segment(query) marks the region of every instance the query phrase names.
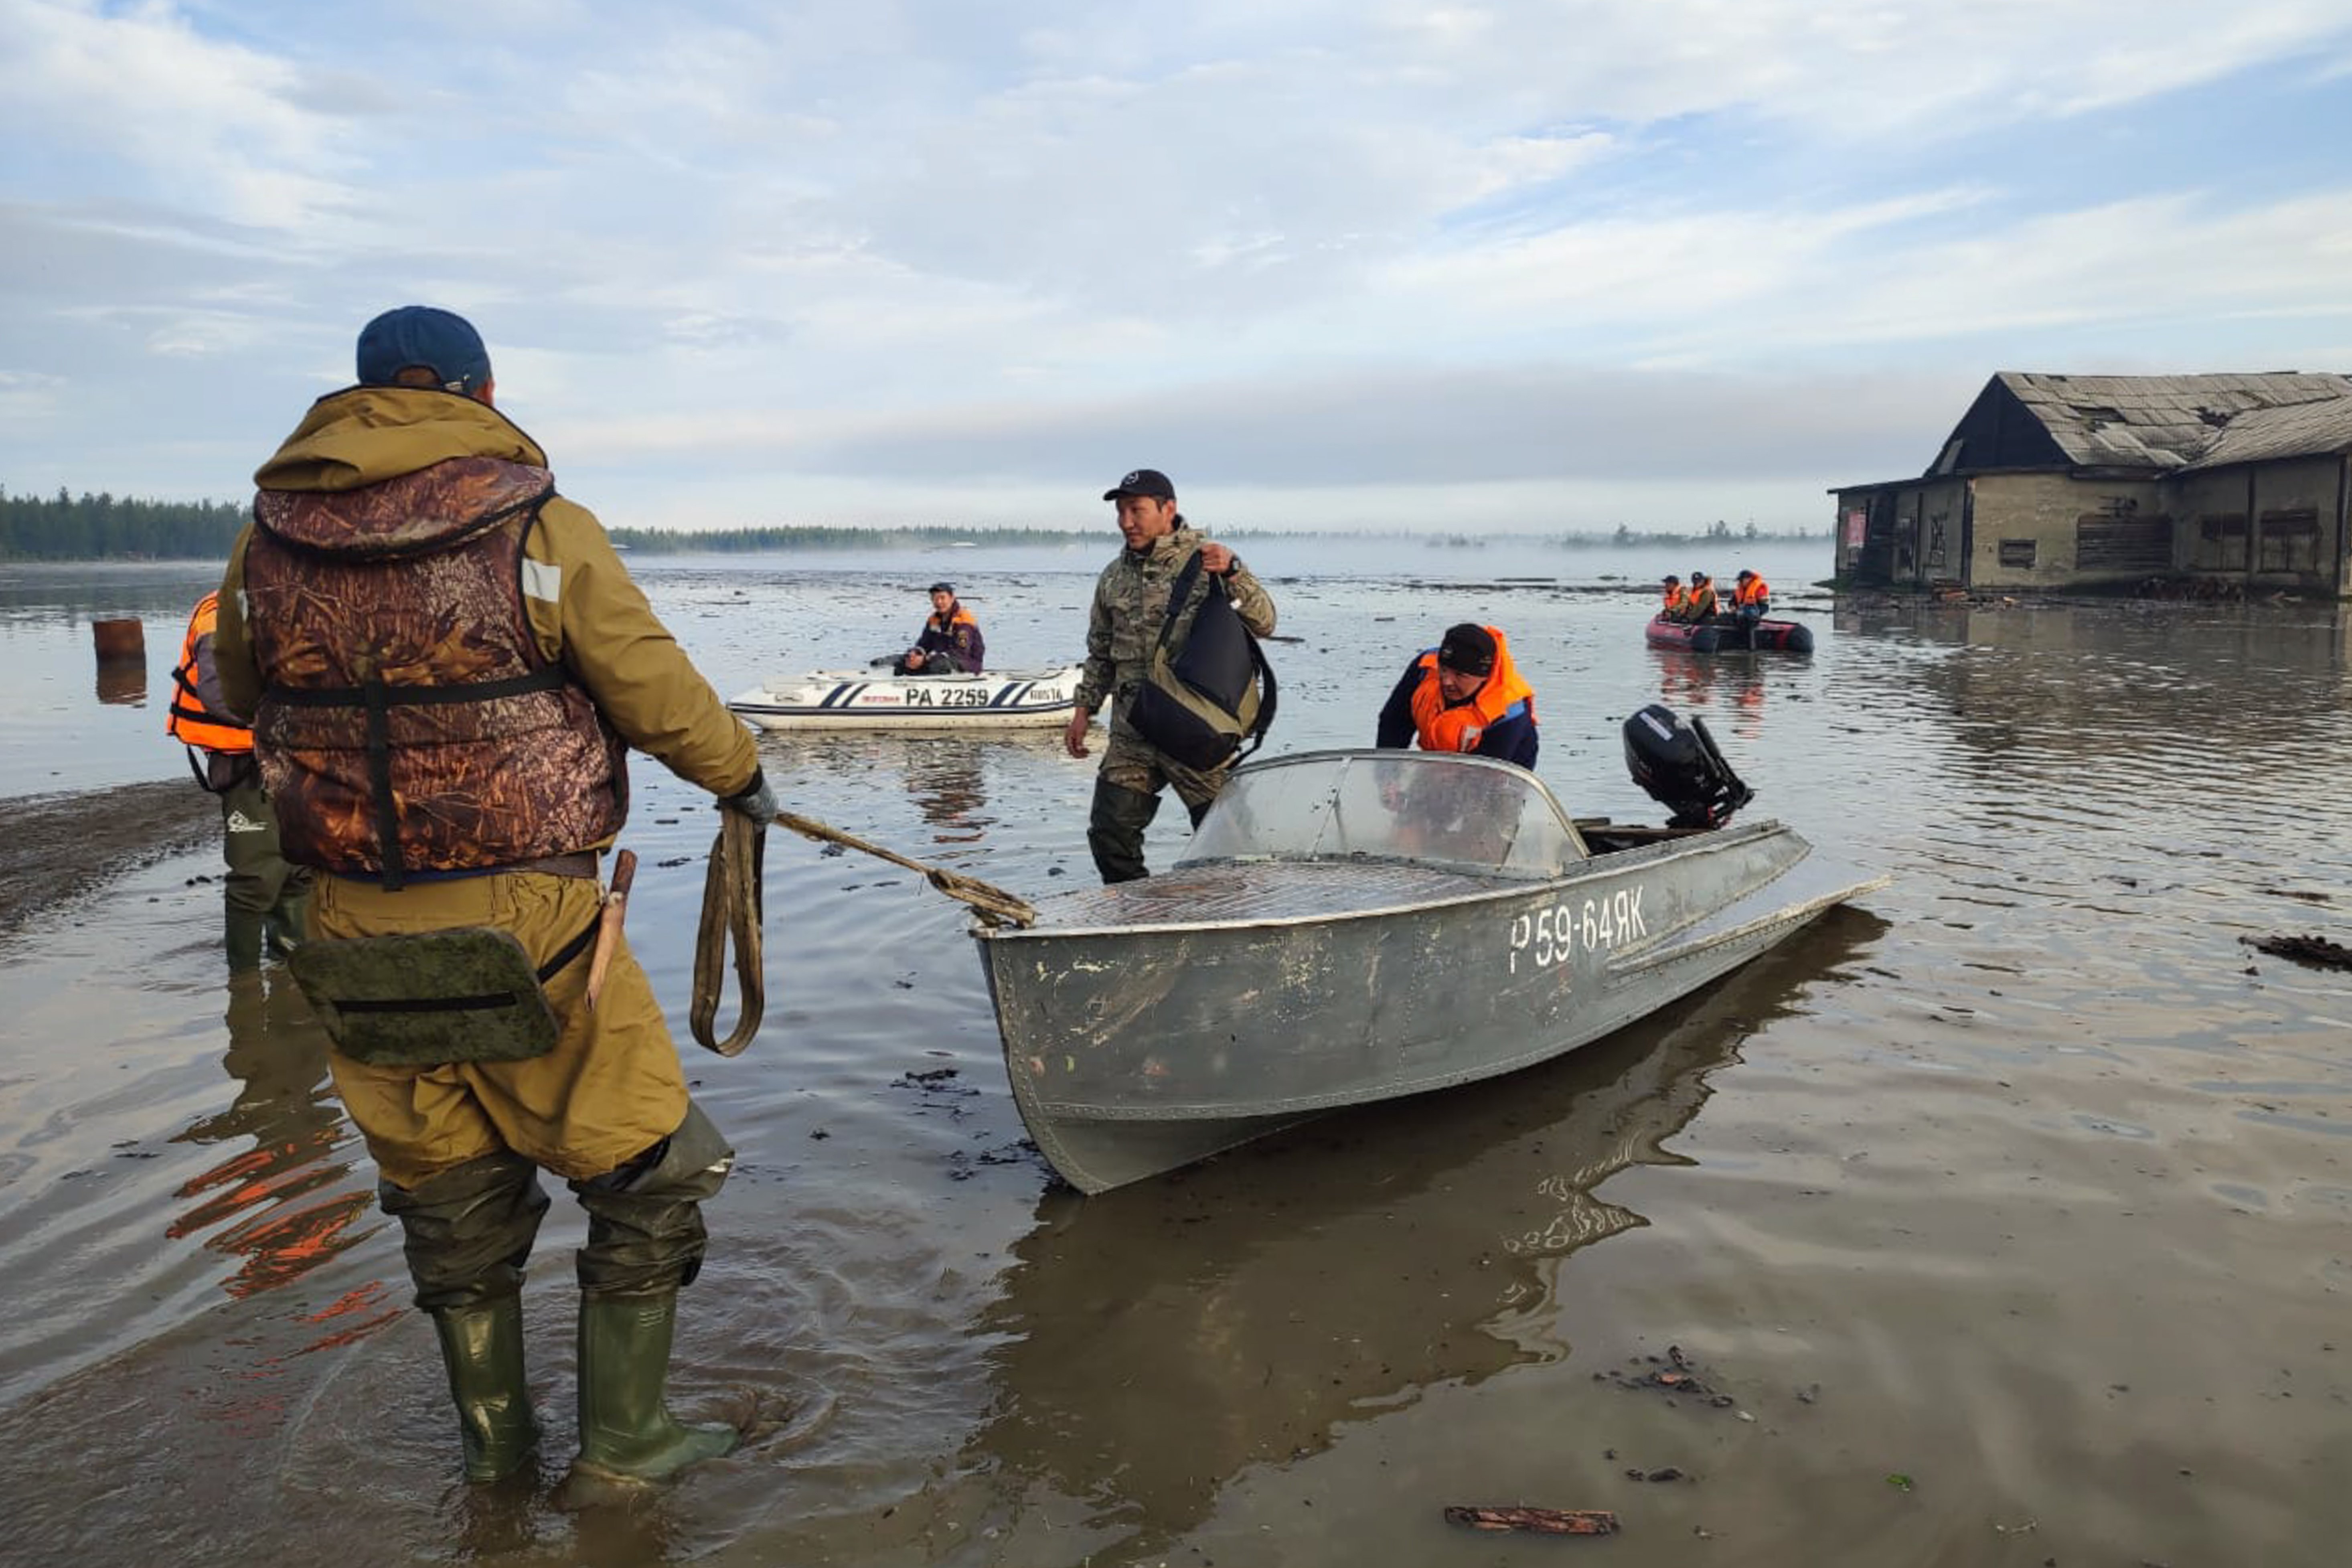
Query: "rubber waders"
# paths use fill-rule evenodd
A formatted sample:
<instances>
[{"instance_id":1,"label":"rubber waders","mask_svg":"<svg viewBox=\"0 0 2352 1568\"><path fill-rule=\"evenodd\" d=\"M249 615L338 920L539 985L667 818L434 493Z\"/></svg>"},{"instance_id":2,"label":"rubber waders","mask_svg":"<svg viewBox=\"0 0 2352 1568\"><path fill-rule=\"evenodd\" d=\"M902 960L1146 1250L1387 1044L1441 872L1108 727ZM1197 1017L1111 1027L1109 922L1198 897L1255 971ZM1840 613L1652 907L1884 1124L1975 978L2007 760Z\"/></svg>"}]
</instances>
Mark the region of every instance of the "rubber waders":
<instances>
[{"instance_id":1,"label":"rubber waders","mask_svg":"<svg viewBox=\"0 0 2352 1568\"><path fill-rule=\"evenodd\" d=\"M730 1452L740 1436L731 1426L681 1424L667 1409L665 1389L675 1326L677 1293L674 1289L652 1294L583 1298L579 1323L578 1405L581 1448L565 1487L565 1500L574 1506L594 1501L601 1486L662 1482L689 1465Z\"/></svg>"},{"instance_id":2,"label":"rubber waders","mask_svg":"<svg viewBox=\"0 0 2352 1568\"><path fill-rule=\"evenodd\" d=\"M540 1439L540 1427L531 1408L525 1381L520 1295L508 1294L479 1304L438 1309L431 1312L448 1374L451 1394L459 1415L467 1481L478 1484L499 1480L526 1464Z\"/></svg>"},{"instance_id":3,"label":"rubber waders","mask_svg":"<svg viewBox=\"0 0 2352 1568\"><path fill-rule=\"evenodd\" d=\"M250 973L259 969L264 953L265 919L262 915L232 908L226 913L225 945L228 968L232 973Z\"/></svg>"}]
</instances>

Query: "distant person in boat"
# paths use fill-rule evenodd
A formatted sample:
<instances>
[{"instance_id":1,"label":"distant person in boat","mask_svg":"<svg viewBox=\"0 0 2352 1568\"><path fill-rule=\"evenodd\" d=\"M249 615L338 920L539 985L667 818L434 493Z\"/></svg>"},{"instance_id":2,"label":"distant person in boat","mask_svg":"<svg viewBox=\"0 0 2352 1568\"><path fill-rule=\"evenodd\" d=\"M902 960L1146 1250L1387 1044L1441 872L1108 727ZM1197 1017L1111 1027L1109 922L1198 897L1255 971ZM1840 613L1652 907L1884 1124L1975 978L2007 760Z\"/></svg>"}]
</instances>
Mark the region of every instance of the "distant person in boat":
<instances>
[{"instance_id":1,"label":"distant person in boat","mask_svg":"<svg viewBox=\"0 0 2352 1568\"><path fill-rule=\"evenodd\" d=\"M469 1483L534 1474L538 1444L520 1292L548 1202L541 1172L567 1185L587 1215L577 1256L577 1454L563 1491L583 1502L656 1481L735 1447L735 1428L679 1423L664 1400L678 1292L700 1272L707 1245L701 1205L721 1190L734 1152L693 1098L653 985L608 916L598 867L627 817L626 753L635 748L758 825L778 812L751 738L651 610L595 516L558 492L542 448L496 408L490 358L474 326L448 310L409 305L378 315L358 334L355 384L319 398L257 475L252 521L234 542L218 600L215 655L227 710L248 719L289 860L316 868L307 937L289 962L307 994L341 1003L328 1060L340 1099L377 1166L379 1205L400 1223L415 1304L434 1324ZM609 964L593 1008L586 989L598 954Z\"/></svg>"},{"instance_id":2,"label":"distant person in boat","mask_svg":"<svg viewBox=\"0 0 2352 1568\"><path fill-rule=\"evenodd\" d=\"M1752 570L1743 569L1737 575L1733 601L1733 616L1741 627L1751 631L1759 621L1769 613L1769 589L1765 581Z\"/></svg>"},{"instance_id":3,"label":"distant person in boat","mask_svg":"<svg viewBox=\"0 0 2352 1568\"><path fill-rule=\"evenodd\" d=\"M1687 605L1682 619L1693 623L1704 623L1717 615L1719 607L1717 594L1710 576L1702 572L1694 572L1691 576Z\"/></svg>"},{"instance_id":4,"label":"distant person in boat","mask_svg":"<svg viewBox=\"0 0 2352 1568\"><path fill-rule=\"evenodd\" d=\"M1276 612L1270 595L1228 547L1202 539L1182 518L1171 480L1160 470L1140 468L1127 473L1102 499L1116 503L1116 521L1126 546L1098 577L1089 612L1087 655L1064 741L1071 757L1085 757L1090 715L1111 702L1108 739L1093 795L1087 833L1089 849L1106 885L1144 878L1143 837L1160 804L1160 791L1173 786L1196 827L1226 782L1228 767L1199 771L1166 755L1129 730L1124 718L1147 677L1177 574L1197 555L1202 571L1222 581L1241 622L1257 637L1272 635Z\"/></svg>"},{"instance_id":5,"label":"distant person in boat","mask_svg":"<svg viewBox=\"0 0 2352 1568\"><path fill-rule=\"evenodd\" d=\"M1687 610L1689 596L1677 575L1670 574L1664 578L1662 605L1659 614L1664 619L1681 620Z\"/></svg>"},{"instance_id":6,"label":"distant person in boat","mask_svg":"<svg viewBox=\"0 0 2352 1568\"><path fill-rule=\"evenodd\" d=\"M974 617L959 602L951 583L933 583L929 591L933 608L915 645L899 659L893 671L898 675L946 676L981 673L984 664L984 640Z\"/></svg>"},{"instance_id":7,"label":"distant person in boat","mask_svg":"<svg viewBox=\"0 0 2352 1568\"><path fill-rule=\"evenodd\" d=\"M1492 758L1532 769L1538 761L1538 741L1534 692L1515 668L1505 636L1498 628L1466 623L1451 627L1436 647L1423 651L1406 668L1379 715L1375 745L1397 750L1417 742L1423 751L1462 752Z\"/></svg>"}]
</instances>

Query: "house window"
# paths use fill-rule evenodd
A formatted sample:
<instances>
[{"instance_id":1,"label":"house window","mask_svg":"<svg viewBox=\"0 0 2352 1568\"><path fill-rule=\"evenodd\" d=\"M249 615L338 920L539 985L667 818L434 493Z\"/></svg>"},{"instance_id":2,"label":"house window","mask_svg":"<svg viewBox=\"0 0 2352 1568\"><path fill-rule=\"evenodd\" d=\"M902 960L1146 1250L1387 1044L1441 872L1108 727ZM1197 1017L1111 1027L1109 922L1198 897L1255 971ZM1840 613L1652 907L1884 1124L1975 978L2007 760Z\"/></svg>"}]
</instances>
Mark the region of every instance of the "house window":
<instances>
[{"instance_id":1,"label":"house window","mask_svg":"<svg viewBox=\"0 0 2352 1568\"><path fill-rule=\"evenodd\" d=\"M2316 511L2313 508L2265 512L2260 519L2260 563L2258 569L2264 572L2314 574L2318 570L2317 549L2318 527Z\"/></svg>"},{"instance_id":2,"label":"house window","mask_svg":"<svg viewBox=\"0 0 2352 1568\"><path fill-rule=\"evenodd\" d=\"M1999 563L2005 568L2032 569L2036 563L2037 541L2031 539L2003 539L1999 542Z\"/></svg>"},{"instance_id":3,"label":"house window","mask_svg":"<svg viewBox=\"0 0 2352 1568\"><path fill-rule=\"evenodd\" d=\"M2144 518L2134 517L2126 498L2111 499L2100 512L2084 514L2077 520L2075 545L2076 568L2085 571L2113 574L2164 572L2171 569L2173 549L2169 518L2164 515Z\"/></svg>"}]
</instances>

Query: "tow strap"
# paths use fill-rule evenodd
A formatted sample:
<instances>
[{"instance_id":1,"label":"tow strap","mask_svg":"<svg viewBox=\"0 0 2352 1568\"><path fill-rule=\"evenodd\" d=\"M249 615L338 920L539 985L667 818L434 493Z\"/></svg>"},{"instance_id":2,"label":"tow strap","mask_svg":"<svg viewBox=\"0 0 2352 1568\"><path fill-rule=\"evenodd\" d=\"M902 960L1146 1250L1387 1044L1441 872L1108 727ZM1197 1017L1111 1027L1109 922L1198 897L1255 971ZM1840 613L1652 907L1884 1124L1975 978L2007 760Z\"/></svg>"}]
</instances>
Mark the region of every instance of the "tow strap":
<instances>
[{"instance_id":1,"label":"tow strap","mask_svg":"<svg viewBox=\"0 0 2352 1568\"><path fill-rule=\"evenodd\" d=\"M707 864L703 906L695 955L689 1023L695 1040L724 1058L739 1055L757 1034L764 1010L761 877L764 858L765 826L733 810L721 810L722 820ZM739 1016L734 1029L723 1041L715 1037L714 1026L723 984L722 968L731 937L740 998Z\"/></svg>"},{"instance_id":2,"label":"tow strap","mask_svg":"<svg viewBox=\"0 0 2352 1568\"><path fill-rule=\"evenodd\" d=\"M703 907L696 950L689 1023L696 1042L721 1056L731 1057L744 1050L758 1031L764 1008L761 887L766 827L738 813L726 810L707 864ZM1034 926L1036 910L1024 900L981 879L922 863L810 818L780 810L773 822L816 842L841 845L916 871L937 889L970 906L981 922L992 928ZM735 1027L722 1041L715 1037L715 1020L724 984L723 969L731 939L740 1007Z\"/></svg>"}]
</instances>

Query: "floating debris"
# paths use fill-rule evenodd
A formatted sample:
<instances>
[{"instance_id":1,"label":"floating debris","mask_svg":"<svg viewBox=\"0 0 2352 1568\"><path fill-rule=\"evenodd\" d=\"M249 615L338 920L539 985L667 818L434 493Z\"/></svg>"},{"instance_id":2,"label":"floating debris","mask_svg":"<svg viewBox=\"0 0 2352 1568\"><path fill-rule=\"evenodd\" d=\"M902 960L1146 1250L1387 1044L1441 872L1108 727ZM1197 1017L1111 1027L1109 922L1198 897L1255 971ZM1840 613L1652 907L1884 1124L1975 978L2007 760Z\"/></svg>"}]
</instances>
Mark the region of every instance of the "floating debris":
<instances>
[{"instance_id":1,"label":"floating debris","mask_svg":"<svg viewBox=\"0 0 2352 1568\"><path fill-rule=\"evenodd\" d=\"M2290 936L2241 937L2240 942L2261 952L2317 967L2352 970L2352 949L2317 936Z\"/></svg>"},{"instance_id":2,"label":"floating debris","mask_svg":"<svg viewBox=\"0 0 2352 1568\"><path fill-rule=\"evenodd\" d=\"M1535 1507L1496 1507L1453 1505L1443 1510L1446 1521L1483 1531L1519 1531L1541 1533L1581 1535L1608 1535L1619 1532L1620 1526L1615 1513L1603 1510L1566 1510Z\"/></svg>"}]
</instances>

